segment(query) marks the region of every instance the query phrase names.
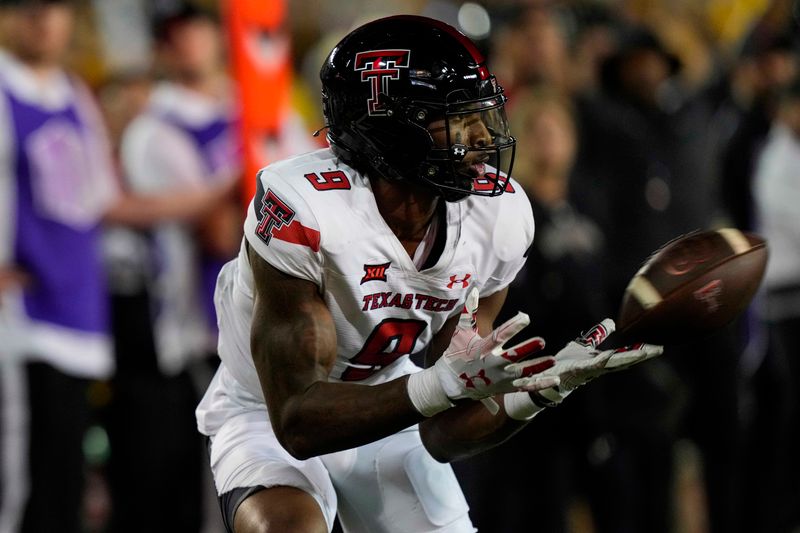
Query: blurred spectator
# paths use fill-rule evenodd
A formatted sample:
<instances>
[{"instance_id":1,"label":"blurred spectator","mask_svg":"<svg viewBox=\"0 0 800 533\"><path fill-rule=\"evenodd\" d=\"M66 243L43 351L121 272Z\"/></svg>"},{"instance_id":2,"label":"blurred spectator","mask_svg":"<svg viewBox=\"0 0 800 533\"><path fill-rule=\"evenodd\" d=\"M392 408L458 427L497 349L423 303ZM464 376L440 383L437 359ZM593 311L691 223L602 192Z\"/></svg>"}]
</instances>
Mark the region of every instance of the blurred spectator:
<instances>
[{"instance_id":1,"label":"blurred spectator","mask_svg":"<svg viewBox=\"0 0 800 533\"><path fill-rule=\"evenodd\" d=\"M14 324L2 332L0 343L8 352L1 358L4 384L13 383L15 389L3 388L4 421L16 421L16 426L2 427L2 443L16 445L3 450L4 461L15 467L2 470L18 478L3 477L0 525L4 530L30 532L80 532L79 514L83 483L83 437L89 418L86 395L90 379L107 377L113 370L106 289L100 250L100 223L103 219L139 224L170 217L189 218L207 208L228 192L225 188L185 191L156 198L121 195L116 182L108 139L97 107L84 84L61 67L72 33L74 17L71 1L6 0L0 8L0 34L5 50L0 50L0 165L2 249L0 260L3 322ZM8 379L15 372L20 379Z\"/></svg>"},{"instance_id":2,"label":"blurred spectator","mask_svg":"<svg viewBox=\"0 0 800 533\"><path fill-rule=\"evenodd\" d=\"M629 279L652 251L672 238L692 230L709 227L718 208L718 198L713 179L715 172L714 160L708 156L712 147L706 126L714 110L709 103L685 93L677 76L680 70L680 61L665 48L652 32L642 27L625 30L619 50L602 65L603 94L590 103L596 135L585 139L586 145L579 154L582 180L576 183L576 192L585 198L592 198L598 190L604 189L603 204L596 207L608 228L609 248L608 260L614 263L609 271L611 304L617 304Z\"/></svg>"},{"instance_id":3,"label":"blurred spectator","mask_svg":"<svg viewBox=\"0 0 800 533\"><path fill-rule=\"evenodd\" d=\"M510 105L514 105L516 89L538 84L546 84L565 95L571 91L569 52L566 31L562 23L561 12L548 3L531 2L515 5L504 15L509 21L495 34L493 46L493 62L498 79L502 80L505 90L510 94Z\"/></svg>"},{"instance_id":4,"label":"blurred spectator","mask_svg":"<svg viewBox=\"0 0 800 533\"><path fill-rule=\"evenodd\" d=\"M620 23L616 14L607 4L591 0L569 3L539 2L517 2L496 10L497 20L503 22L494 33L492 46L493 60L501 71L499 77L511 95L517 87L545 85L563 95L573 97L594 93L599 87L600 65L617 49L617 27ZM516 99L512 96L512 106Z\"/></svg>"},{"instance_id":5,"label":"blurred spectator","mask_svg":"<svg viewBox=\"0 0 800 533\"><path fill-rule=\"evenodd\" d=\"M494 55L493 60L502 72L498 75L510 95L509 114L513 117L516 104L522 105L528 88L544 86L570 100L573 109L580 154L576 162L578 178L570 184L570 197L579 209L594 219L601 219L606 203L603 198L604 191L595 181L596 171L590 166L583 168L584 162L596 160L594 150L598 151L597 157L602 158L604 148L595 140L604 135L604 109L593 102L601 88L601 66L618 48L618 27L620 23L613 11L593 2L589 2L568 6L546 2L522 2L500 11L507 24L498 30L492 48Z\"/></svg>"},{"instance_id":6,"label":"blurred spectator","mask_svg":"<svg viewBox=\"0 0 800 533\"><path fill-rule=\"evenodd\" d=\"M552 350L556 350L608 313L603 308L601 265L603 238L597 225L574 208L568 201L569 182L576 152L575 123L569 101L552 90L529 89L517 92L518 102L510 121L518 142L513 174L523 188L513 194L528 194L533 208L537 235L522 271L512 284L505 304L498 318L501 322L520 310L533 317L529 332L544 337ZM570 509L578 497L594 490L584 482L602 473L592 470L598 463L588 461L592 443L605 437L598 434L598 415L603 409L603 393L593 385L592 390L582 390L558 407L558 414L542 413L534 424L503 446L455 466L460 473L476 526L483 532L523 531L529 528L531 515L536 517L536 531L540 533L567 532ZM521 487L500 497L485 487L514 485L507 473L495 465L516 453L547 458L537 469L539 478L548 490L533 493Z\"/></svg>"},{"instance_id":7,"label":"blurred spectator","mask_svg":"<svg viewBox=\"0 0 800 533\"><path fill-rule=\"evenodd\" d=\"M770 244L770 256L764 283L766 291L764 316L768 329L771 361L774 371L772 395L778 395L778 401L770 402L772 428L767 428L772 438L758 451L773 456L767 459L765 467L769 469L768 486L761 486L768 494L768 498L756 498L760 512L747 523L765 532L794 531L800 524L800 484L796 475L800 468L796 452L800 443L800 410L797 405L800 392L800 359L793 335L800 329L800 207L800 180L797 173L800 168L800 80L796 80L784 93L757 165L754 180L754 187L758 226ZM763 395L761 401L769 401L771 396Z\"/></svg>"},{"instance_id":8,"label":"blurred spectator","mask_svg":"<svg viewBox=\"0 0 800 533\"><path fill-rule=\"evenodd\" d=\"M507 297L509 310L520 308L537 317L533 325L550 333L549 342L559 346L571 340L576 331L588 328L602 313L608 313L602 293L602 275L599 264L605 240L597 225L574 208L568 199L577 148L577 135L573 110L568 99L551 90L530 88L522 95L510 122L519 142L514 174L531 200L537 225L537 237L521 278L530 290L515 292ZM521 295L515 302L515 294Z\"/></svg>"},{"instance_id":9,"label":"blurred spectator","mask_svg":"<svg viewBox=\"0 0 800 533\"><path fill-rule=\"evenodd\" d=\"M572 6L570 15L574 27L570 41L571 79L571 85L574 95L585 96L594 94L600 90L600 73L603 62L614 53L617 47L617 27L619 23L614 13L608 5L598 2L578 2Z\"/></svg>"},{"instance_id":10,"label":"blurred spectator","mask_svg":"<svg viewBox=\"0 0 800 533\"><path fill-rule=\"evenodd\" d=\"M3 231L0 271L28 282L4 287L2 312L16 315L16 327L6 334L19 336L20 368L3 361L3 373L21 370L16 399L4 397L4 407L15 401L28 422L18 449L4 450L4 456L25 466L20 479L5 479L2 490L4 507L0 528L6 531L45 532L51 531L78 532L83 482L82 438L90 417L85 397L90 379L108 376L113 369L101 259L98 248L99 222L118 194L105 133L88 89L78 80L61 69L60 64L71 35L73 12L67 2L17 2L0 7L5 51L0 51L0 182L2 186L0 220ZM23 506L17 509L11 503L17 501ZM5 347L8 337L0 340Z\"/></svg>"},{"instance_id":11,"label":"blurred spectator","mask_svg":"<svg viewBox=\"0 0 800 533\"><path fill-rule=\"evenodd\" d=\"M608 305L617 305L628 282L649 254L668 241L690 231L710 228L720 205L714 179L716 174L713 139L707 127L715 109L712 101L688 93L680 83L681 63L649 29L634 27L623 32L619 51L602 65L603 95L595 100L592 114L597 134L586 140L595 146L583 152L580 166L591 179L576 184L576 193L602 201L594 206L601 214L607 245L606 264ZM670 531L672 526L672 501L673 445L679 436L689 435L702 452L711 531L736 532L736 470L729 467L738 459L737 357L727 330L703 342L680 347L668 346L668 356L625 375L612 376L608 381L609 401L618 405L611 420L617 440L616 456L619 479L632 514L607 531ZM685 410L680 398L688 394L689 408ZM633 406L626 401L634 393L638 403Z\"/></svg>"},{"instance_id":12,"label":"blurred spectator","mask_svg":"<svg viewBox=\"0 0 800 533\"><path fill-rule=\"evenodd\" d=\"M113 532L200 531L203 518L203 474L206 470L204 444L194 425L194 409L210 377L211 357L216 351L216 322L212 294L220 266L238 251L243 220L237 197L231 197L192 221L171 221L158 224L144 233L116 228L108 243L114 274L115 330L118 370L113 382L115 394L108 421L112 452L110 475L114 506ZM120 156L128 188L143 195L187 188L207 188L239 181L241 152L230 83L222 67L222 39L218 23L210 13L180 2L172 10L156 13L155 34L158 68L164 79L153 86L144 111L129 124L122 135ZM141 513L154 500L171 504Z\"/></svg>"},{"instance_id":13,"label":"blurred spectator","mask_svg":"<svg viewBox=\"0 0 800 533\"><path fill-rule=\"evenodd\" d=\"M98 99L108 128L116 163L120 164L120 156L119 152L121 140L125 129L146 107L152 88L152 75L146 70L124 71L113 75L102 84L98 91Z\"/></svg>"},{"instance_id":14,"label":"blurred spectator","mask_svg":"<svg viewBox=\"0 0 800 533\"><path fill-rule=\"evenodd\" d=\"M752 179L758 154L765 140L776 111L778 94L797 76L800 69L797 46L790 33L768 34L753 32L744 42L741 53L732 70L726 89L728 94L723 103L717 120L722 144L721 165L721 190L728 215L736 227L750 229L754 228L752 190Z\"/></svg>"},{"instance_id":15,"label":"blurred spectator","mask_svg":"<svg viewBox=\"0 0 800 533\"><path fill-rule=\"evenodd\" d=\"M734 226L750 230L758 229L754 200L755 174L759 156L764 148L778 108L779 96L797 75L800 69L797 46L785 21L779 25L760 22L743 42L740 56L734 65L723 89L725 95L719 107L714 126L720 145L720 183L725 214ZM751 313L742 320L739 330L740 344L744 347L740 365L742 398L743 458L740 469L743 480L741 499L749 504L741 507L742 530L781 531L778 509L787 504L785 487L782 483L786 470L785 457L780 451L785 442L790 413L796 403L785 357L761 322L753 318ZM757 466L751 457L762 457ZM798 501L795 494L792 506Z\"/></svg>"}]
</instances>

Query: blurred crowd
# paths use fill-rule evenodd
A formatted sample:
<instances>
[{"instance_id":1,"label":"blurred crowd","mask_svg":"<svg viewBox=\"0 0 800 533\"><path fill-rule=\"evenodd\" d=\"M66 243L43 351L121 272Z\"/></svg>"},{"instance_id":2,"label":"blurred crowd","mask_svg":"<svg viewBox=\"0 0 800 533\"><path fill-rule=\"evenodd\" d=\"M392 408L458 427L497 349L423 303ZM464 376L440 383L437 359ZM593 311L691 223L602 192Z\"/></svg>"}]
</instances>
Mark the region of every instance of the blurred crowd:
<instances>
[{"instance_id":1,"label":"blurred crowd","mask_svg":"<svg viewBox=\"0 0 800 533\"><path fill-rule=\"evenodd\" d=\"M321 145L310 133L322 125L318 70L334 42L360 22L388 14L419 13L453 23L478 44L510 98L507 110L517 144L513 175L533 203L537 235L526 266L512 286L500 320L520 310L532 315L530 330L556 349L602 318L615 315L627 282L651 252L682 233L728 226L763 234L770 242L770 260L762 289L750 309L727 329L692 345L668 346L663 357L585 386L561 406L543 413L516 438L488 453L455 465L479 531L556 533L789 532L800 530L800 350L792 342L800 324L800 2L789 0L501 0L474 2L408 0L320 2L262 2L285 17L282 30L292 45L293 84L271 153L300 153ZM216 365L213 284L220 266L240 249L245 175L240 93L229 69L224 7L214 0L0 0L0 532L222 532L201 438L195 429L193 410ZM262 38L266 49L280 42L274 35Z\"/></svg>"}]
</instances>

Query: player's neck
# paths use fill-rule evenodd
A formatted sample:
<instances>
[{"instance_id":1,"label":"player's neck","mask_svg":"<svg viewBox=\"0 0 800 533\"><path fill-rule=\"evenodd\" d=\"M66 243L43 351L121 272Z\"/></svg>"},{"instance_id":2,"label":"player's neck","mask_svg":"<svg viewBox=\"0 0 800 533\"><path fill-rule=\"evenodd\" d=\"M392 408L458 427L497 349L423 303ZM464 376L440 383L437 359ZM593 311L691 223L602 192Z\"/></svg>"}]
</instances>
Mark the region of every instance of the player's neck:
<instances>
[{"instance_id":1,"label":"player's neck","mask_svg":"<svg viewBox=\"0 0 800 533\"><path fill-rule=\"evenodd\" d=\"M381 215L389 227L401 242L408 243L414 250L424 236L435 214L440 198L431 191L424 188L401 182L391 182L380 178L371 180L376 203Z\"/></svg>"}]
</instances>

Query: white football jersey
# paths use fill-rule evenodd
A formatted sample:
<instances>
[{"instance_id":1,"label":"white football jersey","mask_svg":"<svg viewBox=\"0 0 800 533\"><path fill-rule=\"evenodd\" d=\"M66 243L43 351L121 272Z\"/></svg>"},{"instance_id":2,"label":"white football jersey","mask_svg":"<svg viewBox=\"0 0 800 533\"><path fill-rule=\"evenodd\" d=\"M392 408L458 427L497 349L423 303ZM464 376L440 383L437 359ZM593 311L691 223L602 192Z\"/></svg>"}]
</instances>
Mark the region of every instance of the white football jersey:
<instances>
[{"instance_id":1,"label":"white football jersey","mask_svg":"<svg viewBox=\"0 0 800 533\"><path fill-rule=\"evenodd\" d=\"M332 315L337 333L338 355L329 379L373 385L418 370L408 356L423 350L450 317L460 312L468 291L477 286L483 298L507 286L521 268L535 231L530 203L519 185L512 180L506 193L499 197L470 196L462 202L446 204L446 246L434 265L420 272L378 211L368 178L343 163L327 148L267 166L259 172L257 190L245 223L245 237L252 248L271 265L289 275L316 283ZM225 266L218 282L216 301L220 326L219 354L227 370L252 398L264 399L249 348L254 286L253 275L243 248L238 258ZM256 324L252 327L270 328L270 324Z\"/></svg>"}]
</instances>

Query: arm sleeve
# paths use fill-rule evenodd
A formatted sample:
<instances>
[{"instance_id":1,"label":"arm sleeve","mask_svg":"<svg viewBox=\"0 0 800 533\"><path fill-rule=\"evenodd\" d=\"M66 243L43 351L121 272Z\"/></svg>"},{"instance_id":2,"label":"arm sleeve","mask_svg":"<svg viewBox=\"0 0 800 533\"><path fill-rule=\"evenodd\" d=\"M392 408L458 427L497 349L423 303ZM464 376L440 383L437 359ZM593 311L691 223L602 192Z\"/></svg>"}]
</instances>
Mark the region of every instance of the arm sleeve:
<instances>
[{"instance_id":1,"label":"arm sleeve","mask_svg":"<svg viewBox=\"0 0 800 533\"><path fill-rule=\"evenodd\" d=\"M245 237L252 248L270 265L291 276L310 281L323 289L323 256L321 252L321 242L320 227L314 214L306 201L284 177L263 168L258 174L256 192L248 210L244 228Z\"/></svg>"},{"instance_id":2,"label":"arm sleeve","mask_svg":"<svg viewBox=\"0 0 800 533\"><path fill-rule=\"evenodd\" d=\"M483 287L481 295L488 296L508 286L515 278L526 262L528 251L533 242L535 227L531 205L521 186L514 181L515 193L504 193L500 198L502 202L494 225L490 251L496 262Z\"/></svg>"}]
</instances>

